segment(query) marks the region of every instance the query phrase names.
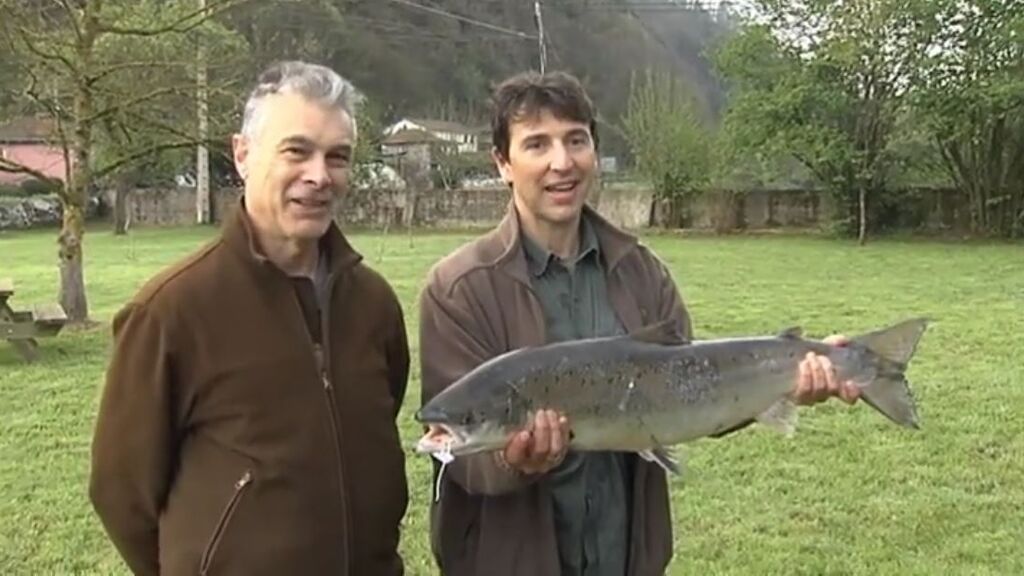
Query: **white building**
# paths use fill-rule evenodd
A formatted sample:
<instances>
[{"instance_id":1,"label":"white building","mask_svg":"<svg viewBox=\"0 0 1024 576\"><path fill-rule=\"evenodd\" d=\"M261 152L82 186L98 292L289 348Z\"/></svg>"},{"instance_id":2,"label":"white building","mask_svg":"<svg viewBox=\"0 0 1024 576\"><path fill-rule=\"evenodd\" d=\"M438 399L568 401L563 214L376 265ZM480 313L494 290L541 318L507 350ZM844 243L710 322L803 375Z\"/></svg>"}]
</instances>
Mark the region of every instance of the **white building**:
<instances>
[{"instance_id":1,"label":"white building","mask_svg":"<svg viewBox=\"0 0 1024 576\"><path fill-rule=\"evenodd\" d=\"M453 143L458 153L467 153L476 151L480 149L479 139L481 131L456 122L422 119L404 118L384 129L383 134L385 139L401 132L407 134L424 132L441 141Z\"/></svg>"}]
</instances>

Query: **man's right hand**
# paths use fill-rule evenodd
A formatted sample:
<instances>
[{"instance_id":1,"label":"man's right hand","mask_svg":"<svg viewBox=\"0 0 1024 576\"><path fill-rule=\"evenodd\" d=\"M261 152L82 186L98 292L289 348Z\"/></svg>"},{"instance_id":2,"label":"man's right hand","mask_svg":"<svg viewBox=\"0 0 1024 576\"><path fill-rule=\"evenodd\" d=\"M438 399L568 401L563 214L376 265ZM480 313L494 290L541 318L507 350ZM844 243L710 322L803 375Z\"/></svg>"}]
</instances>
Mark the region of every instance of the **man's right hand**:
<instances>
[{"instance_id":1,"label":"man's right hand","mask_svg":"<svg viewBox=\"0 0 1024 576\"><path fill-rule=\"evenodd\" d=\"M524 474L537 474L544 473L558 466L564 458L569 445L570 427L566 418L551 410L541 410L536 413L533 419L525 429L513 435L498 456L502 463Z\"/></svg>"}]
</instances>

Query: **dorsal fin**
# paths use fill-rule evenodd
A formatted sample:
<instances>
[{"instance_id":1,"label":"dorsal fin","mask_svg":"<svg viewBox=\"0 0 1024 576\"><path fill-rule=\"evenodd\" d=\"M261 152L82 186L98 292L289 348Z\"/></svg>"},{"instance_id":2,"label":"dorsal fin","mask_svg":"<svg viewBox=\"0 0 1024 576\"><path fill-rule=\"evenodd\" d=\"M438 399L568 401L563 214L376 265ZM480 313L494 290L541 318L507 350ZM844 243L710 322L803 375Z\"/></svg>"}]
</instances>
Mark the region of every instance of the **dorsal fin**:
<instances>
[{"instance_id":1,"label":"dorsal fin","mask_svg":"<svg viewBox=\"0 0 1024 576\"><path fill-rule=\"evenodd\" d=\"M785 329L778 333L778 337L788 339L797 339L801 338L803 334L803 329L799 326L793 326Z\"/></svg>"},{"instance_id":2,"label":"dorsal fin","mask_svg":"<svg viewBox=\"0 0 1024 576\"><path fill-rule=\"evenodd\" d=\"M688 342L679 332L676 328L676 322L672 319L667 319L651 325L646 326L628 335L635 340L649 343L667 345L676 345L687 344Z\"/></svg>"}]
</instances>

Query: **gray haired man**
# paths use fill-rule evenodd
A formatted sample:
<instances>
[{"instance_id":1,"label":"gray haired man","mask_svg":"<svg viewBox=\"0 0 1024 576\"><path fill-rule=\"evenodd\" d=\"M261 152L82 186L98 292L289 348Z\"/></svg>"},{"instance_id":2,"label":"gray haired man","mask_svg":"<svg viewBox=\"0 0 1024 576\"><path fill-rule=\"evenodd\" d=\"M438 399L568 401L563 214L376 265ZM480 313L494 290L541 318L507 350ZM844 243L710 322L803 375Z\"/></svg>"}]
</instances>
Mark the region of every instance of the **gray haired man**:
<instances>
[{"instance_id":1,"label":"gray haired man","mask_svg":"<svg viewBox=\"0 0 1024 576\"><path fill-rule=\"evenodd\" d=\"M389 283L365 265L334 222L335 200L348 189L355 138L356 90L336 73L318 65L287 61L262 74L245 107L244 125L233 141L235 165L245 184L243 196L216 240L155 276L119 311L113 322L114 347L98 414L92 451L90 498L111 540L135 575L264 574L400 575L404 566L398 554L399 525L408 504L404 460L395 420L405 394L409 362L403 311Z\"/></svg>"}]
</instances>

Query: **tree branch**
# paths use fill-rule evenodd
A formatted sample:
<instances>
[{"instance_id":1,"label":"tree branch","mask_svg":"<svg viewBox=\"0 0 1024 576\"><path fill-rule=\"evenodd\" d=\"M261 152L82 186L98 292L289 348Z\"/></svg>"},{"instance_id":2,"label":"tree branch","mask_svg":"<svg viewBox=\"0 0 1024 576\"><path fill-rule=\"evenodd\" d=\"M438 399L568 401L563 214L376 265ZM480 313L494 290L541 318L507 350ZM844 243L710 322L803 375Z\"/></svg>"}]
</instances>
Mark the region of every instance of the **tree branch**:
<instances>
[{"instance_id":1,"label":"tree branch","mask_svg":"<svg viewBox=\"0 0 1024 576\"><path fill-rule=\"evenodd\" d=\"M30 175L44 182L55 184L61 183L60 180L47 175L35 169L5 158L0 158L0 172L9 173L21 173Z\"/></svg>"},{"instance_id":2,"label":"tree branch","mask_svg":"<svg viewBox=\"0 0 1024 576\"><path fill-rule=\"evenodd\" d=\"M208 20L227 10L249 2L251 0L222 0L220 3L198 9L185 15L168 25L152 29L126 28L102 23L98 26L100 35L106 33L127 36L155 36L173 32L178 33L187 32L201 25ZM189 21L198 18L193 22Z\"/></svg>"},{"instance_id":3,"label":"tree branch","mask_svg":"<svg viewBox=\"0 0 1024 576\"><path fill-rule=\"evenodd\" d=\"M93 75L86 80L87 85L93 85L97 82L111 75L121 71L136 68L145 68L150 69L160 67L165 67L188 66L193 64L189 61L179 61L155 60L153 61L144 61L122 62L109 66L98 73Z\"/></svg>"},{"instance_id":4,"label":"tree branch","mask_svg":"<svg viewBox=\"0 0 1024 576\"><path fill-rule=\"evenodd\" d=\"M44 51L35 46L29 38L28 32L23 28L17 29L22 41L28 49L33 54L48 61L59 61L64 64L66 68L74 74L77 74L77 69L69 59L59 54L52 54Z\"/></svg>"},{"instance_id":5,"label":"tree branch","mask_svg":"<svg viewBox=\"0 0 1024 576\"><path fill-rule=\"evenodd\" d=\"M102 167L93 171L93 177L97 180L127 164L161 151L193 147L201 142L198 140L189 140L169 143L157 144L132 153L117 159ZM207 141L206 144L216 144L216 141Z\"/></svg>"},{"instance_id":6,"label":"tree branch","mask_svg":"<svg viewBox=\"0 0 1024 576\"><path fill-rule=\"evenodd\" d=\"M54 0L57 4L63 8L74 32L76 37L80 40L82 39L82 33L78 23L78 21L74 12L67 0Z\"/></svg>"},{"instance_id":7,"label":"tree branch","mask_svg":"<svg viewBox=\"0 0 1024 576\"><path fill-rule=\"evenodd\" d=\"M816 164L808 158L797 152L791 152L794 158L814 174L823 185L829 186L829 180Z\"/></svg>"},{"instance_id":8,"label":"tree branch","mask_svg":"<svg viewBox=\"0 0 1024 576\"><path fill-rule=\"evenodd\" d=\"M172 86L155 89L147 93L131 99L123 101L103 109L89 116L79 119L79 123L91 123L110 115L164 95L171 94L179 92L182 88L178 86Z\"/></svg>"}]
</instances>

